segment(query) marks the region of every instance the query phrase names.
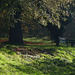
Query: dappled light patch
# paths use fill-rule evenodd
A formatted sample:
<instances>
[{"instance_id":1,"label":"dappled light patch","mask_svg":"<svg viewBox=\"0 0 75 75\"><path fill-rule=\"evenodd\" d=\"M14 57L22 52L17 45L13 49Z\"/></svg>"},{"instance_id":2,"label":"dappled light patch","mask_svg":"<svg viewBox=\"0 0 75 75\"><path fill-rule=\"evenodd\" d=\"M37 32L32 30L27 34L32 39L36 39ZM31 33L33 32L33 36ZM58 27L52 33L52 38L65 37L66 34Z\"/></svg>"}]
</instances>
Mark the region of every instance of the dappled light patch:
<instances>
[{"instance_id":1,"label":"dappled light patch","mask_svg":"<svg viewBox=\"0 0 75 75\"><path fill-rule=\"evenodd\" d=\"M0 42L5 42L9 40L6 39L0 39Z\"/></svg>"},{"instance_id":2,"label":"dappled light patch","mask_svg":"<svg viewBox=\"0 0 75 75\"><path fill-rule=\"evenodd\" d=\"M7 49L11 49L12 51L17 52L15 53L20 55L21 54L25 54L34 55L41 54L41 53L53 55L53 54L56 50L52 48L48 49L41 49L37 48L25 47L10 47L6 46Z\"/></svg>"},{"instance_id":3,"label":"dappled light patch","mask_svg":"<svg viewBox=\"0 0 75 75\"><path fill-rule=\"evenodd\" d=\"M39 39L35 39L37 40L32 42L30 40L29 43L27 39L27 41L23 40L25 46L26 45L57 45L55 43L47 40L46 42L46 40L42 40L38 42L36 41ZM8 39L6 39L2 38L1 40L0 38L0 43L7 43L5 44L10 43ZM17 45L16 43L15 45ZM43 42L42 43L42 41L43 41Z\"/></svg>"},{"instance_id":4,"label":"dappled light patch","mask_svg":"<svg viewBox=\"0 0 75 75\"><path fill-rule=\"evenodd\" d=\"M8 75L12 74L11 75L15 74L18 75L74 75L75 73L74 69L75 70L74 66L75 68L75 48L73 47L60 47L45 45L46 46L42 45L24 45L26 46L22 45L24 46L20 45L14 45L6 44L8 45L3 45L0 50L0 74Z\"/></svg>"},{"instance_id":5,"label":"dappled light patch","mask_svg":"<svg viewBox=\"0 0 75 75\"><path fill-rule=\"evenodd\" d=\"M44 44L46 43L42 43L38 42L40 43L34 42L30 42L24 41L24 44L31 45L55 45L54 43Z\"/></svg>"},{"instance_id":6,"label":"dappled light patch","mask_svg":"<svg viewBox=\"0 0 75 75\"><path fill-rule=\"evenodd\" d=\"M1 47L0 52L5 53L12 55L16 54L15 53L14 51L4 48L2 48Z\"/></svg>"}]
</instances>

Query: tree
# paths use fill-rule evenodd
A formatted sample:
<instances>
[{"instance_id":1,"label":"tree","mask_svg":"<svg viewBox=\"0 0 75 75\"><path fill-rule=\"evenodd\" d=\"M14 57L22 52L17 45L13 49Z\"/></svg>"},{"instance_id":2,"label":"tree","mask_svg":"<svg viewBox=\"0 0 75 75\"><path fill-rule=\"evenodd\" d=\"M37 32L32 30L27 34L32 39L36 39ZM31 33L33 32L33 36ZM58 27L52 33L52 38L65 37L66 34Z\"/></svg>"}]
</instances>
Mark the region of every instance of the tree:
<instances>
[{"instance_id":1,"label":"tree","mask_svg":"<svg viewBox=\"0 0 75 75\"><path fill-rule=\"evenodd\" d=\"M29 5L25 8L24 9L28 8L27 9L27 12L29 8L30 12L28 13L32 13L31 14L27 16L31 18L29 19L35 19L35 21L47 27L50 32L50 34L55 41L57 46L58 44L59 46L59 35L60 37L63 31L64 27L64 25L65 25L71 22L72 20L71 12L72 14L71 10L72 12L74 5L74 0L35 0L31 2L31 0L28 1ZM26 17L24 19L27 17L23 16Z\"/></svg>"},{"instance_id":2,"label":"tree","mask_svg":"<svg viewBox=\"0 0 75 75\"><path fill-rule=\"evenodd\" d=\"M7 21L5 21L6 24L4 25L10 27L9 40L9 42L14 43L21 43L19 44L23 43L23 39L21 27L21 23L28 23L32 25L34 21L41 24L45 26L49 25L51 27L48 27L48 30L50 30L51 34L49 34L53 37L56 37L56 35L58 39L55 38L53 38L56 42L57 45L59 45L57 41L58 40L59 40L59 37L58 31L61 31L62 26L63 28L63 22L65 25L67 21L70 20L71 16L70 17L71 13L71 8L72 8L74 4L73 5L72 0L32 0L34 1L30 0L8 0L10 1L5 0L1 0L0 3L1 4L0 9L1 7L0 11L0 15L2 13L1 12L5 11L8 12L4 14L8 17L7 18ZM3 16L1 15L3 17L3 20L0 21L3 23L4 17L4 15ZM53 32L58 32L53 34L55 35L51 35ZM8 24L7 22L8 20Z\"/></svg>"},{"instance_id":3,"label":"tree","mask_svg":"<svg viewBox=\"0 0 75 75\"><path fill-rule=\"evenodd\" d=\"M1 3L2 5L5 5L3 6L1 11L6 11L5 15L7 15L7 17L8 19L7 22L5 22L6 23L5 26L8 26L10 29L9 29L10 31L9 31L9 42L14 44L22 44L23 43L23 35L22 35L22 31L21 31L21 23L19 19L20 19L20 15L21 15L22 9L21 6L18 0L15 1L15 0L9 0L8 2L7 0L3 0ZM3 20L6 18L6 16L4 16L4 13L2 12L3 16L1 15L3 17L3 20L1 22L3 22ZM3 2L4 2L4 3ZM3 3L3 4L2 3ZM8 21L9 21L9 22ZM8 22L8 23L7 22Z\"/></svg>"},{"instance_id":4,"label":"tree","mask_svg":"<svg viewBox=\"0 0 75 75\"><path fill-rule=\"evenodd\" d=\"M59 47L59 35L60 37L63 33L64 29L62 26L60 29L56 26L54 26L50 23L48 22L47 26L45 27L49 30L47 31L51 31L50 32L51 39L55 41L57 47L58 45Z\"/></svg>"},{"instance_id":5,"label":"tree","mask_svg":"<svg viewBox=\"0 0 75 75\"><path fill-rule=\"evenodd\" d=\"M13 24L14 22L14 25L10 25L10 30L9 37L9 41L10 43L23 44L23 36L21 28L21 23L19 19L22 11L22 9L19 3L17 3L16 6L15 11L15 15L13 15L15 16L11 15L10 22L11 23ZM12 19L13 16L14 19ZM14 20L14 21L13 22L13 20ZM15 23L15 21L16 21L16 22Z\"/></svg>"},{"instance_id":6,"label":"tree","mask_svg":"<svg viewBox=\"0 0 75 75\"><path fill-rule=\"evenodd\" d=\"M62 33L63 31L64 25L66 25L72 21L72 12L74 8L73 8L75 4L74 5L74 0L42 0L38 2L37 1L36 7L37 5L36 14L35 12L36 16L35 18L43 25L47 27L50 32L51 37L54 39L57 46L59 45L59 37Z\"/></svg>"}]
</instances>

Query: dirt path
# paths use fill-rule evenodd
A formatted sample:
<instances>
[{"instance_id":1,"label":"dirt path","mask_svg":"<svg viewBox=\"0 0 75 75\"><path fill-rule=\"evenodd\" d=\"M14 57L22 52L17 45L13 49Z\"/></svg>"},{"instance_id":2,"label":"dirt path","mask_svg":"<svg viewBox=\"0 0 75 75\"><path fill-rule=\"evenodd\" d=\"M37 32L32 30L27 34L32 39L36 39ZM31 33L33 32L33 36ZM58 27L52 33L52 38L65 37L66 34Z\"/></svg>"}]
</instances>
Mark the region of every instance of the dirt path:
<instances>
[{"instance_id":1,"label":"dirt path","mask_svg":"<svg viewBox=\"0 0 75 75\"><path fill-rule=\"evenodd\" d=\"M5 42L9 40L6 39L0 39L0 42Z\"/></svg>"}]
</instances>

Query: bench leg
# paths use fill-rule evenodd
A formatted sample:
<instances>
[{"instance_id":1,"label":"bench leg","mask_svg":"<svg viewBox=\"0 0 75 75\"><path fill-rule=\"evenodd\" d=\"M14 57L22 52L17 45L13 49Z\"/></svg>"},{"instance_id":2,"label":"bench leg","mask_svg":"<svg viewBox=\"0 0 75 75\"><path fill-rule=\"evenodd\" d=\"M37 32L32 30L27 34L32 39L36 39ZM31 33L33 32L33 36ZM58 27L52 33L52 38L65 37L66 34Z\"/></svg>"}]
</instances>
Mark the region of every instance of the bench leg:
<instances>
[{"instance_id":1,"label":"bench leg","mask_svg":"<svg viewBox=\"0 0 75 75\"><path fill-rule=\"evenodd\" d=\"M71 43L71 47L75 46L74 45L74 43Z\"/></svg>"}]
</instances>

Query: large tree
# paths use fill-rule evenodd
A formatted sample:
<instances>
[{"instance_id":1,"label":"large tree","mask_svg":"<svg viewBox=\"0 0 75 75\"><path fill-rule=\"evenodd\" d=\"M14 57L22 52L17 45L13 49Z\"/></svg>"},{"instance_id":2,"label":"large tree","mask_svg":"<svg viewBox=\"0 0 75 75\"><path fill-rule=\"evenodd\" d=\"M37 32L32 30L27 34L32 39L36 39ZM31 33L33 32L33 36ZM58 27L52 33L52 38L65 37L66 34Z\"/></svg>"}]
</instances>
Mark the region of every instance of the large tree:
<instances>
[{"instance_id":1,"label":"large tree","mask_svg":"<svg viewBox=\"0 0 75 75\"><path fill-rule=\"evenodd\" d=\"M34 6L38 6L37 7L35 11L35 17L39 22L40 23L45 26L47 27L50 32L50 34L53 40L55 40L56 45L59 45L59 35L60 37L63 31L64 25L66 25L72 21L72 11L74 11L74 7L75 3L74 0L42 0L40 1L35 2L38 3Z\"/></svg>"},{"instance_id":2,"label":"large tree","mask_svg":"<svg viewBox=\"0 0 75 75\"><path fill-rule=\"evenodd\" d=\"M9 42L15 44L22 44L23 42L23 37L21 27L20 17L22 10L22 6L21 8L20 1L18 0L12 0L6 1L8 0L3 0L0 2L1 6L1 16L2 16L1 19L3 16L3 20L0 21L3 23L3 26L8 26L9 28ZM5 23L2 22L5 21ZM6 20L4 19L7 18ZM4 15L2 15L2 14L3 14ZM6 16L5 17L5 15L6 15Z\"/></svg>"},{"instance_id":3,"label":"large tree","mask_svg":"<svg viewBox=\"0 0 75 75\"><path fill-rule=\"evenodd\" d=\"M16 13L13 15L11 13L10 18L10 29L9 38L9 42L12 43L22 44L23 42L23 36L21 28L21 24L20 17L22 10L22 8L19 3L16 3L12 10ZM11 25L11 23L12 23L12 24Z\"/></svg>"},{"instance_id":4,"label":"large tree","mask_svg":"<svg viewBox=\"0 0 75 75\"><path fill-rule=\"evenodd\" d=\"M10 1L5 0L1 0L0 3L1 7L0 5L1 10L0 8L0 14L3 19L2 21L2 18L0 22L0 23L4 23L2 22L5 21L5 23L3 25L7 26L10 27L9 40L9 42L14 43L23 43L23 39L21 27L22 24L20 23L26 22L24 23L31 24L35 24L35 22L39 23L47 27L51 34L49 34L53 37L57 37L52 39L56 40L55 41L57 46L58 44L59 46L59 34L61 34L57 32L61 32L61 28L64 26L62 25L68 23L68 21L72 20L70 19L71 17L71 10L74 4L73 0L8 0ZM6 18L6 20L4 20L4 19ZM1 25L3 24L1 24L0 25ZM56 32L58 33L55 33ZM53 33L55 34L52 34Z\"/></svg>"}]
</instances>

